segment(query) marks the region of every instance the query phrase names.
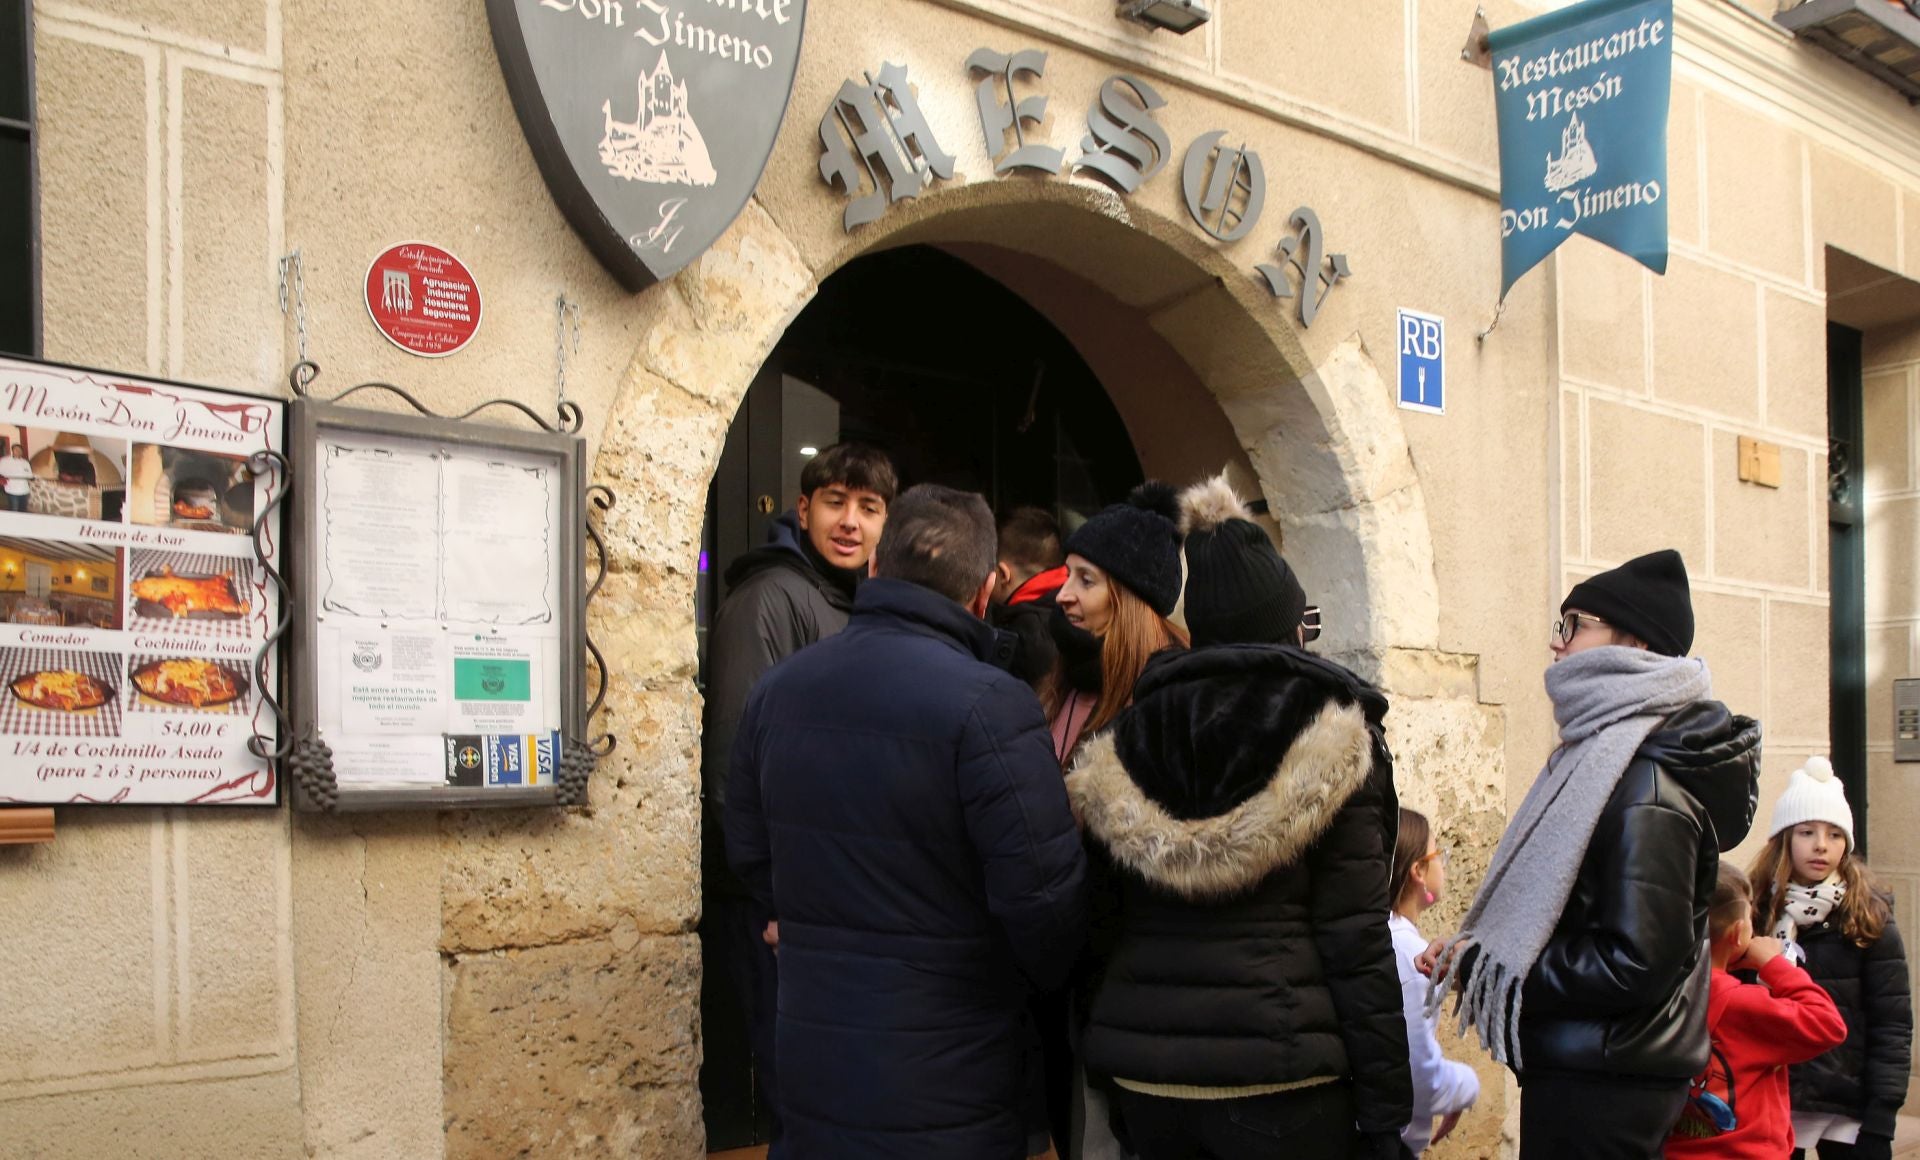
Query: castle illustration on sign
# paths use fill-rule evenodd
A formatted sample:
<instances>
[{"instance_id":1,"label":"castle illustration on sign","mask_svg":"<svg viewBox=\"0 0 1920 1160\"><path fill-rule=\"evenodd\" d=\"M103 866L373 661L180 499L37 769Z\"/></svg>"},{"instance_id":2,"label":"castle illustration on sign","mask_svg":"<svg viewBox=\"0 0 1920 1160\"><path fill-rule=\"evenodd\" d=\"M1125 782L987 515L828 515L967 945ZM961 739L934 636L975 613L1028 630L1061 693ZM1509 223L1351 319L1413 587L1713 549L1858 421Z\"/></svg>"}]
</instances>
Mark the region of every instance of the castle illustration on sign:
<instances>
[{"instance_id":1,"label":"castle illustration on sign","mask_svg":"<svg viewBox=\"0 0 1920 1160\"><path fill-rule=\"evenodd\" d=\"M642 71L637 80L637 109L633 122L615 121L610 100L603 101L604 128L598 156L611 175L631 181L711 187L718 178L700 130L689 113L686 83L675 81L664 51L652 72Z\"/></svg>"},{"instance_id":2,"label":"castle illustration on sign","mask_svg":"<svg viewBox=\"0 0 1920 1160\"><path fill-rule=\"evenodd\" d=\"M1548 155L1545 184L1546 190L1559 192L1597 173L1597 159L1587 139L1585 127L1575 112L1562 134L1561 152L1559 156Z\"/></svg>"}]
</instances>

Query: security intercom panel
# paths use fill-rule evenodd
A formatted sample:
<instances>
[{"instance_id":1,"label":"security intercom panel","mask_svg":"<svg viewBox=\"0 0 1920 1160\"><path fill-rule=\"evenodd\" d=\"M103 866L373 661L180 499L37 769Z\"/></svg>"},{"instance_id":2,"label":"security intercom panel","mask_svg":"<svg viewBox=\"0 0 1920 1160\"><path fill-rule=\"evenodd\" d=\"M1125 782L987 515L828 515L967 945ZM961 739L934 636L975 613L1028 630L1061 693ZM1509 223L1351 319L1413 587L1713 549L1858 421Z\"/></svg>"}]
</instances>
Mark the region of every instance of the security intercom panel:
<instances>
[{"instance_id":1,"label":"security intercom panel","mask_svg":"<svg viewBox=\"0 0 1920 1160\"><path fill-rule=\"evenodd\" d=\"M1920 762L1920 678L1905 678L1894 680L1894 761L1899 762Z\"/></svg>"}]
</instances>

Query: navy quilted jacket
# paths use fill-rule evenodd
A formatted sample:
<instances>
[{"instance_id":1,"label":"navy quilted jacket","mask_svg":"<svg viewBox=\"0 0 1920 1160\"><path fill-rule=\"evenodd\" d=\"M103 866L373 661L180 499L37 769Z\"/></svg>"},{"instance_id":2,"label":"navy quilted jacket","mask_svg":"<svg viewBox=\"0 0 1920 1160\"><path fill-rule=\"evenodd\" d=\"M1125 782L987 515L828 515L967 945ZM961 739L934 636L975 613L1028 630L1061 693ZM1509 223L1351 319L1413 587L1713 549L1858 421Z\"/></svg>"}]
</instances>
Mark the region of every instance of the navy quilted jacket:
<instances>
[{"instance_id":1,"label":"navy quilted jacket","mask_svg":"<svg viewBox=\"0 0 1920 1160\"><path fill-rule=\"evenodd\" d=\"M787 1146L795 1160L860 1160L911 1155L918 1160L1016 1160L1024 1155L1022 1017L1029 988L1060 985L1080 948L1084 927L1085 860L1039 704L1028 686L988 662L998 647L995 631L949 599L905 581L876 579L861 586L848 629L779 663L752 691L733 751L725 823L729 862L780 924L777 1054Z\"/></svg>"}]
</instances>

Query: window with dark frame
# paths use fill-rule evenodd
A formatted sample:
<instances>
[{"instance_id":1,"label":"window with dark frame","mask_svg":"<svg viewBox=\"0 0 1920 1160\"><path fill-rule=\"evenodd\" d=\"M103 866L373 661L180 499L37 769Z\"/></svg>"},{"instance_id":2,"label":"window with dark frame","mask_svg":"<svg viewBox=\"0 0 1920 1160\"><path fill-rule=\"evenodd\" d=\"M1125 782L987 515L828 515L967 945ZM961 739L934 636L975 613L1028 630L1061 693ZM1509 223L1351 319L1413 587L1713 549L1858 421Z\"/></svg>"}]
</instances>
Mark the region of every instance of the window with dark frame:
<instances>
[{"instance_id":1,"label":"window with dark frame","mask_svg":"<svg viewBox=\"0 0 1920 1160\"><path fill-rule=\"evenodd\" d=\"M0 353L39 356L41 335L40 312L39 241L31 0L0 0Z\"/></svg>"}]
</instances>

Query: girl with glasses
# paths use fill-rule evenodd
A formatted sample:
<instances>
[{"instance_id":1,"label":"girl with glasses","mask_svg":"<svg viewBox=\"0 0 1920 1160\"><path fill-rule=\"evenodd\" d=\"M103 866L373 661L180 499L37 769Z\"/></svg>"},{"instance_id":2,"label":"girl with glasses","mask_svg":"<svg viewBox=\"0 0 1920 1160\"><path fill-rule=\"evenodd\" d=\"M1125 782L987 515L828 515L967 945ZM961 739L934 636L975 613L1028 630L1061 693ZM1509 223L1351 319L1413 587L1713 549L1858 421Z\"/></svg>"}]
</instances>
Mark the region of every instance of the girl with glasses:
<instances>
[{"instance_id":1,"label":"girl with glasses","mask_svg":"<svg viewBox=\"0 0 1920 1160\"><path fill-rule=\"evenodd\" d=\"M1561 738L1506 830L1459 935L1429 947L1421 958L1435 968L1431 1009L1457 984L1459 1017L1521 1081L1520 1149L1522 1157L1577 1156L1585 1160L1644 1160L1659 1153L1709 1058L1707 920L1721 853L1739 844L1752 824L1759 757L1759 725L1714 700L1705 662L1690 658L1695 625L1685 567L1679 553L1667 549L1637 558L1575 585L1561 607L1545 682Z\"/></svg>"}]
</instances>

